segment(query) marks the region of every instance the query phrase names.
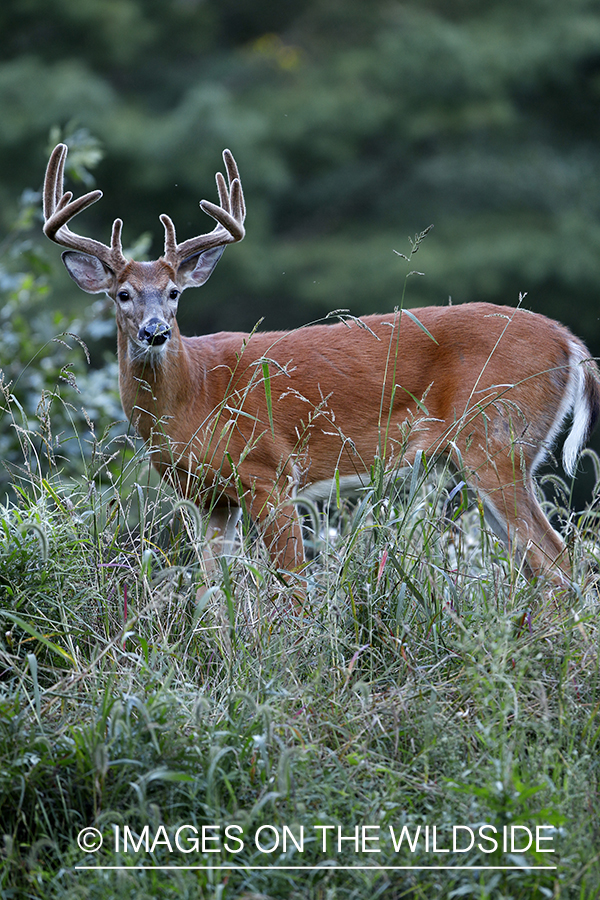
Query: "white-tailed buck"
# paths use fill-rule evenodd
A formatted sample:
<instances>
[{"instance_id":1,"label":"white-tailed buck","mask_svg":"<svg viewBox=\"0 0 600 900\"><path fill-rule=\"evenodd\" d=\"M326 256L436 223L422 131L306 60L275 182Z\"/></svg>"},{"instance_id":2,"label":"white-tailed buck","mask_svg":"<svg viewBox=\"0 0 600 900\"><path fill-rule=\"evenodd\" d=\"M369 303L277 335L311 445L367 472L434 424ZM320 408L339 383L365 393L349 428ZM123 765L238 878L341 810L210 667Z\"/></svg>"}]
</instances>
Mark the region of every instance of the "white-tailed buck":
<instances>
[{"instance_id":1,"label":"white-tailed buck","mask_svg":"<svg viewBox=\"0 0 600 900\"><path fill-rule=\"evenodd\" d=\"M567 473L574 473L579 452L595 424L600 408L599 372L585 345L559 323L524 310L481 303L418 309L415 314L396 313L309 327L293 332L220 333L197 337L182 337L175 318L181 291L205 284L227 244L243 239L245 206L237 167L229 150L223 154L228 180L217 174L219 206L203 200L199 206L218 223L211 232L177 243L173 222L166 214L160 217L165 230L164 256L153 262L134 262L122 255L120 218L114 222L110 246L71 232L68 221L102 196L98 189L76 199L62 189L67 146L59 144L50 156L44 188L45 235L67 249L62 258L70 275L85 292L109 294L116 306L121 399L126 414L150 446L154 466L173 480L181 494L210 512L215 529L223 529L231 508L244 507L259 527L274 564L287 571L297 570L304 561L301 527L293 497L296 490L334 476L366 478L376 456L411 463L418 451L431 458L449 457L484 503L492 522L524 556L533 574L547 574L559 583L569 580L570 567L565 545L541 510L531 478L547 456L566 419L573 418L562 456Z\"/></svg>"}]
</instances>

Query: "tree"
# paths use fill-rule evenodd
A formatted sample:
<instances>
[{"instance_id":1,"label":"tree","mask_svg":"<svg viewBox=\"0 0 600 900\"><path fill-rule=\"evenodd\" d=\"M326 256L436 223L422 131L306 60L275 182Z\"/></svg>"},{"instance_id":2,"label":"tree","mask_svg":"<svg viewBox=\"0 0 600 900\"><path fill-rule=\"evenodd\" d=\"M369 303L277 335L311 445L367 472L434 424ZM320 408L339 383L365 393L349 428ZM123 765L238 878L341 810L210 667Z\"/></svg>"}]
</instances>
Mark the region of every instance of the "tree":
<instances>
[{"instance_id":1,"label":"tree","mask_svg":"<svg viewBox=\"0 0 600 900\"><path fill-rule=\"evenodd\" d=\"M80 223L88 232L106 240L113 217L124 216L126 243L149 231L152 256L161 253L160 211L172 214L182 237L211 226L196 205L201 196L214 197L213 177L223 146L230 146L238 160L249 203L247 240L227 252L209 286L185 297L181 314L183 328L199 332L227 327L250 328L263 316L265 327L292 327L344 306L358 313L389 309L400 302L406 270L394 250L407 251L407 236L435 224L418 258L426 277L409 282L406 301L413 304L485 300L513 304L526 292L525 304L565 320L599 352L600 326L596 311L596 286L600 278L598 187L600 6L597 0L486 2L482 0L362 3L357 0L305 0L301 3L175 2L67 0L49 6L40 0L7 1L0 12L0 27L8 39L0 71L2 210L5 225L13 218L20 188L40 184L52 127L85 127L98 137L106 153L96 175L106 197ZM52 275L53 303L66 308L84 303L63 273ZM46 247L46 259L57 259L54 249Z\"/></svg>"}]
</instances>

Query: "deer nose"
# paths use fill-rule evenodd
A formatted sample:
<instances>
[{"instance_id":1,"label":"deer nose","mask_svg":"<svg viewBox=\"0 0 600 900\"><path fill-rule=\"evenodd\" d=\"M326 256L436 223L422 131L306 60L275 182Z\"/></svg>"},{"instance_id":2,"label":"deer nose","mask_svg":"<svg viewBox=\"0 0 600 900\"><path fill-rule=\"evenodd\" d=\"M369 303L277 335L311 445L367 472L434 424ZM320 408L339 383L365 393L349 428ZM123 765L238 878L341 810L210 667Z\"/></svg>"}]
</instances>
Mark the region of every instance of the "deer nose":
<instances>
[{"instance_id":1,"label":"deer nose","mask_svg":"<svg viewBox=\"0 0 600 900\"><path fill-rule=\"evenodd\" d=\"M143 342L152 346L159 346L165 343L171 337L171 327L165 322L158 318L152 318L139 328L138 339Z\"/></svg>"}]
</instances>

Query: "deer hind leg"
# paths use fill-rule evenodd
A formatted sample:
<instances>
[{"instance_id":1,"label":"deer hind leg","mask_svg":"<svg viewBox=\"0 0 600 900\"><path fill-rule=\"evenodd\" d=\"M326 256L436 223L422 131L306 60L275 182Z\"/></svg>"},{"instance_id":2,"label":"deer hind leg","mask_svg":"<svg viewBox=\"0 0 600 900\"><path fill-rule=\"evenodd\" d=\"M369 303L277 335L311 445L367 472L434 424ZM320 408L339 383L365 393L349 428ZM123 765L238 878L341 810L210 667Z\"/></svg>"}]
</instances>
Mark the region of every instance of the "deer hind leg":
<instances>
[{"instance_id":1,"label":"deer hind leg","mask_svg":"<svg viewBox=\"0 0 600 900\"><path fill-rule=\"evenodd\" d=\"M511 464L504 467L504 478L498 467L489 463L479 470L472 484L483 500L486 519L498 537L524 557L532 575L549 577L557 586L564 586L570 582L571 568L566 547L561 537L552 526L539 504L531 476L515 470Z\"/></svg>"}]
</instances>

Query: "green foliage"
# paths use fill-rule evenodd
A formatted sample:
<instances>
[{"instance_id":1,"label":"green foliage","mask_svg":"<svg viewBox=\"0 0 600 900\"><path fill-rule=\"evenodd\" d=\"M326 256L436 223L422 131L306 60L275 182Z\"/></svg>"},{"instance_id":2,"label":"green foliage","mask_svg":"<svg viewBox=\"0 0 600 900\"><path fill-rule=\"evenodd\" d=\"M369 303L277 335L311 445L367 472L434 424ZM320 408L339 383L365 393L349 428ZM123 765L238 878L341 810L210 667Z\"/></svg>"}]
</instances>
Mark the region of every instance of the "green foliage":
<instances>
[{"instance_id":1,"label":"green foliage","mask_svg":"<svg viewBox=\"0 0 600 900\"><path fill-rule=\"evenodd\" d=\"M515 305L524 293L526 305L564 321L600 355L597 295L600 272L598 44L600 13L592 0L565 3L467 0L459 3L315 0L284 4L209 0L186 2L79 0L52 4L7 0L0 11L5 54L0 64L0 228L11 229L24 189L39 188L50 147L61 137L76 151L81 128L97 135L104 155L96 175L106 197L78 220L80 229L106 242L115 216L125 218L125 242L133 245L144 234L149 255L158 257L164 241L158 213L169 212L183 238L213 226L196 205L201 197L215 198L214 177L223 147L231 147L238 161L248 200L247 237L228 251L207 288L185 294L179 316L184 334L230 329L251 330L260 319L266 328L295 327L342 307L356 314L389 310L399 303L405 270L393 251L406 251L406 235L435 224L419 266L427 275L411 286L409 305L484 300ZM48 272L52 309L81 310L86 301L58 264ZM28 239L40 260L59 259L32 219ZM76 190L88 187L70 172L70 186Z\"/></svg>"},{"instance_id":2,"label":"green foliage","mask_svg":"<svg viewBox=\"0 0 600 900\"><path fill-rule=\"evenodd\" d=\"M336 897L469 896L481 898L592 897L600 885L597 860L599 697L595 580L580 569L576 592L549 603L542 586L530 587L486 531L477 508L465 514L461 487L445 489L446 478L421 466L387 474L378 466L358 506L339 513L344 523L334 537L324 529L309 575L309 614L295 617L284 611L290 590L271 574L252 535L245 538L240 555L211 575L205 571L196 514L163 493L77 490L61 495L46 484L0 510L1 591L0 812L4 841L0 878L2 895L52 898L93 897ZM396 853L388 834L436 824L445 848L454 825L544 828L554 853L450 852L432 857L421 838L413 852L405 841ZM177 828L235 825L245 844L219 853L176 850ZM314 872L210 869L217 865L316 865L328 859L347 866L470 865L482 870L417 871L320 868ZM271 844L276 829L315 835L315 825L333 827L325 853L320 839L266 855L251 840L261 826L269 826L263 844ZM348 836L363 825L378 826L380 854L355 852L350 841L337 848L337 826ZM89 825L98 828L106 841L101 854L86 854L76 846L77 834ZM134 870L134 866L201 865L202 871ZM131 834L129 849L114 853L115 825ZM556 870L494 870L491 866L550 865ZM75 869L82 865L128 865L123 872ZM143 530L129 530L133 510ZM177 513L180 530L169 525Z\"/></svg>"},{"instance_id":3,"label":"green foliage","mask_svg":"<svg viewBox=\"0 0 600 900\"><path fill-rule=\"evenodd\" d=\"M597 593L598 519L593 507L578 516L566 513L567 485L557 486L576 569L575 589L551 602L541 585L529 585L457 485L424 465L390 473L378 462L359 503L347 504L334 480L329 520L313 508L313 561L307 575L311 600L303 617L288 614L290 588L271 572L252 533L245 535L240 555L212 573L205 568L203 523L148 476L147 461L119 436L112 309L81 297L60 267L57 250L41 237L38 189L50 146L65 136L70 144L68 187L81 192L96 180L106 195L77 226L104 241L117 214L125 217L125 238L140 254L161 252L160 211L173 214L182 238L211 226L196 207L201 196L214 199L213 175L225 145L235 152L249 201L248 237L228 252L206 290L186 294L180 321L187 332L210 329L292 326L342 306L357 314L393 308L404 295L406 235L436 224L421 252L425 278L411 279L409 303L480 299L514 303L523 290L534 307L565 320L598 351L598 44L600 16L593 0L419 2L180 0L6 0L1 5L0 114L1 325L0 472L0 898L278 897L335 900L369 897L592 898L598 895L599 710ZM208 867L200 871L81 871L75 866L115 860L107 848L115 825L132 829L237 824L252 834L261 824L314 830L314 825L406 827L483 823L552 826L555 871L493 871L483 850L444 854L443 863L489 866L476 871L344 871L323 867L309 873L218 870L209 853L176 858ZM269 854L270 863L357 862L354 852L312 842L303 853ZM388 841L381 854L360 856L383 865L432 864L422 845L394 853ZM84 855L75 842L81 828L94 825L105 836L104 856ZM128 865L172 862L164 846L122 855ZM249 843L241 855L218 855L219 862L265 865L265 856ZM520 855L492 859L523 864Z\"/></svg>"},{"instance_id":4,"label":"green foliage","mask_svg":"<svg viewBox=\"0 0 600 900\"><path fill-rule=\"evenodd\" d=\"M289 615L294 584L286 584L270 568L254 532L245 533L238 555L207 571L205 526L195 506L150 483L145 455L89 434L90 424L61 392L76 391L66 361L83 350L79 338L52 340L35 317L17 313L44 297L46 273L32 255L30 272L4 271L21 293L7 320L13 339L14 386L4 394L8 462L5 479L12 496L0 508L0 818L4 846L0 862L0 895L52 898L155 897L390 898L440 896L492 898L593 897L600 885L595 849L598 793L599 689L597 645L597 515L592 508L568 523L576 575L573 590L549 600L543 584L533 586L485 528L481 509L469 506L464 484L418 457L414 466L389 471L382 460L374 460L370 484L352 504L344 498L339 479L333 479L329 513L311 506L313 562L305 574L309 594L304 615ZM435 823L446 847L454 825L543 830L555 852L488 852L486 843L431 858L423 831ZM233 826L245 841L203 851L175 838ZM378 855L335 842L338 827L349 838L364 825L379 829ZM80 462L58 458L68 442L49 438L68 425L81 448ZM101 855L84 852L77 835L92 826L105 840ZM47 398L37 406L37 432L25 417L26 388ZM264 826L264 847L288 834L288 847L265 853L252 840ZM474 869L364 869L371 866L480 866ZM417 843L393 848L403 828ZM563 516L567 488L556 481L557 492ZM328 828L329 842L315 839L315 826ZM260 866L317 866L308 872ZM298 852L289 835L307 840ZM269 398L269 366L261 371ZM104 420L99 397L94 418ZM425 235L415 236L412 257ZM557 869L525 869L549 863ZM124 864L125 870L93 868Z\"/></svg>"},{"instance_id":5,"label":"green foliage","mask_svg":"<svg viewBox=\"0 0 600 900\"><path fill-rule=\"evenodd\" d=\"M113 356L106 358L103 365L91 368L89 353L84 339L96 340L106 334L114 338L115 329L111 310L104 301L91 305L77 319L53 309L49 301L51 268L30 238L32 223L39 221L39 194L25 193L17 220L3 244L0 262L0 320L2 331L0 350L0 485L4 492L22 477L29 484L32 476L38 479L59 471L66 477L82 473L91 463L97 449L96 436L101 437L112 430L114 437L125 430L117 392L117 367ZM72 172L82 181L90 178L86 166L97 162L97 147L82 133L75 141Z\"/></svg>"},{"instance_id":6,"label":"green foliage","mask_svg":"<svg viewBox=\"0 0 600 900\"><path fill-rule=\"evenodd\" d=\"M82 0L49 4L36 0L6 0L0 13L5 52L0 68L0 108L2 112L0 214L5 225L13 220L21 189L41 183L50 129L85 126L99 136L106 154L97 178L106 198L84 217L88 232L106 240L115 215L124 216L126 240L152 229L154 256L163 242L157 214L168 210L185 236L211 225L196 207L201 196L214 197L213 177L224 146L230 146L238 160L249 202L248 235L243 244L228 251L210 288L184 298L182 323L191 330L214 331L231 325L249 330L264 315L266 327L293 327L343 305L356 314L392 308L398 301L403 276L392 250L403 250L405 235L433 223L436 228L427 246L427 275L414 289L411 303L482 300L514 304L525 291L532 307L565 320L599 352L596 288L599 279L598 48L600 17L596 3L584 0L558 4L545 0L460 3L314 0L297 3L182 2ZM52 277L68 308L76 294L66 278Z\"/></svg>"}]
</instances>

